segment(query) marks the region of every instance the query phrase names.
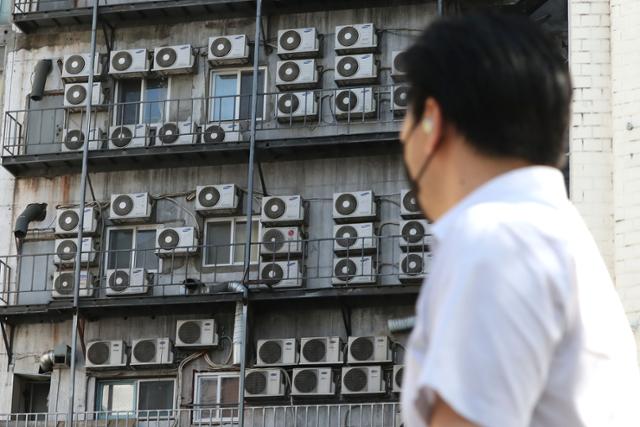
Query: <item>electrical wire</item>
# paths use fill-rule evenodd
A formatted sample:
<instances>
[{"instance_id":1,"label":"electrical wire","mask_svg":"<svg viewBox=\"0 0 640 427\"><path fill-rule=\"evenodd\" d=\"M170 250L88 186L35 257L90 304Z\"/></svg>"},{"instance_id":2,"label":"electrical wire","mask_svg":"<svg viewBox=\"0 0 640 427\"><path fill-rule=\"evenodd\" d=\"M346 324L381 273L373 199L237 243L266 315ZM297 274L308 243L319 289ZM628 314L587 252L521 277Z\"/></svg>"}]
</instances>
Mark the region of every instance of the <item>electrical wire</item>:
<instances>
[{"instance_id":1,"label":"electrical wire","mask_svg":"<svg viewBox=\"0 0 640 427\"><path fill-rule=\"evenodd\" d=\"M198 236L202 236L198 221L195 215L190 211L176 201L169 195L161 195L159 196L151 196L155 200L165 200L170 202L174 204L186 213L193 219L194 227L197 230ZM182 193L181 196L185 196Z\"/></svg>"},{"instance_id":2,"label":"electrical wire","mask_svg":"<svg viewBox=\"0 0 640 427\"><path fill-rule=\"evenodd\" d=\"M176 385L177 391L175 401L175 408L179 410L181 406L182 392L182 373L185 366L191 362L206 354L206 351L202 351L200 352L191 354L182 360L179 365L177 374ZM178 427L179 418L177 417L172 424L172 427Z\"/></svg>"}]
</instances>

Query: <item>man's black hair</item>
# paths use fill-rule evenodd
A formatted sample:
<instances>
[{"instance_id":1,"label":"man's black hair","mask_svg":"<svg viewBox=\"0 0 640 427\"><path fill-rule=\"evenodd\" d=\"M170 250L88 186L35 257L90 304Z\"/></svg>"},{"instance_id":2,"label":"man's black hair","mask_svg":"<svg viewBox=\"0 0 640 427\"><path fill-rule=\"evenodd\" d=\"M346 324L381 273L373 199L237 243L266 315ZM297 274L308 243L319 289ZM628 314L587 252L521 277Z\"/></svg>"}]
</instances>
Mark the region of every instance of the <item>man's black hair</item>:
<instances>
[{"instance_id":1,"label":"man's black hair","mask_svg":"<svg viewBox=\"0 0 640 427\"><path fill-rule=\"evenodd\" d=\"M491 13L446 18L437 20L426 29L404 57L410 86L411 110L416 120L421 120L426 99L432 97L440 104L445 122L453 125L468 141L472 146L485 155L523 159L533 164L556 166L561 164L565 150L564 142L569 121L572 89L568 68L557 47L538 25L525 17Z\"/></svg>"}]
</instances>

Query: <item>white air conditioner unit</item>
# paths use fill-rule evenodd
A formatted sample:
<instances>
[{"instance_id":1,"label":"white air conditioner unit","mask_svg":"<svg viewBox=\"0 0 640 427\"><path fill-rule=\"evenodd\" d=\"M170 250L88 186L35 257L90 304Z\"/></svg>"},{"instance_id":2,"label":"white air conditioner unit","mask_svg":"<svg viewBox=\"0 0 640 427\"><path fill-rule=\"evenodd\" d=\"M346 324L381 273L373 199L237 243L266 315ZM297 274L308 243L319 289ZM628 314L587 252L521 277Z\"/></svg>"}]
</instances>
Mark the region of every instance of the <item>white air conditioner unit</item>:
<instances>
[{"instance_id":1,"label":"white air conditioner unit","mask_svg":"<svg viewBox=\"0 0 640 427\"><path fill-rule=\"evenodd\" d=\"M304 201L300 195L293 195L289 196L270 196L262 198L261 222L266 225L303 225L305 218L305 212Z\"/></svg>"},{"instance_id":2,"label":"white air conditioner unit","mask_svg":"<svg viewBox=\"0 0 640 427\"><path fill-rule=\"evenodd\" d=\"M418 219L423 217L423 213L422 213L419 205L414 191L409 189L402 189L401 192L401 209L400 214L402 218L407 219Z\"/></svg>"},{"instance_id":3,"label":"white air conditioner unit","mask_svg":"<svg viewBox=\"0 0 640 427\"><path fill-rule=\"evenodd\" d=\"M343 352L344 344L341 338L336 336L330 337L309 337L300 339L300 346L299 365L320 365L343 364Z\"/></svg>"},{"instance_id":4,"label":"white air conditioner unit","mask_svg":"<svg viewBox=\"0 0 640 427\"><path fill-rule=\"evenodd\" d=\"M196 186L195 210L201 214L206 216L221 215L228 215L238 212L240 205L240 193L238 187L234 184L224 184L220 185Z\"/></svg>"},{"instance_id":5,"label":"white air conditioner unit","mask_svg":"<svg viewBox=\"0 0 640 427\"><path fill-rule=\"evenodd\" d=\"M260 281L271 287L284 288L301 287L304 283L304 268L302 262L299 260L289 260L285 261L262 262L260 266Z\"/></svg>"},{"instance_id":6,"label":"white air conditioner unit","mask_svg":"<svg viewBox=\"0 0 640 427\"><path fill-rule=\"evenodd\" d=\"M156 239L156 252L158 256L170 257L177 256L182 256L196 253L198 250L197 233L195 227L168 227L157 230Z\"/></svg>"},{"instance_id":7,"label":"white air conditioner unit","mask_svg":"<svg viewBox=\"0 0 640 427\"><path fill-rule=\"evenodd\" d=\"M149 127L148 124L133 124L129 125L110 126L109 130L109 149L121 149L128 148L145 147L149 131Z\"/></svg>"},{"instance_id":8,"label":"white air conditioner unit","mask_svg":"<svg viewBox=\"0 0 640 427\"><path fill-rule=\"evenodd\" d=\"M330 396L335 394L335 386L332 368L294 368L292 374L292 384L291 395L298 396Z\"/></svg>"},{"instance_id":9,"label":"white air conditioner unit","mask_svg":"<svg viewBox=\"0 0 640 427\"><path fill-rule=\"evenodd\" d=\"M334 225L334 252L338 254L354 255L375 252L377 248L378 241L373 223L360 223L356 224L348 224Z\"/></svg>"},{"instance_id":10,"label":"white air conditioner unit","mask_svg":"<svg viewBox=\"0 0 640 427\"><path fill-rule=\"evenodd\" d=\"M89 91L88 83L70 83L64 85L64 101L63 105L73 110L81 109L85 108ZM104 104L104 96L102 90L102 82L94 82L92 86L91 95L92 96L91 100L92 108Z\"/></svg>"},{"instance_id":11,"label":"white air conditioner unit","mask_svg":"<svg viewBox=\"0 0 640 427\"><path fill-rule=\"evenodd\" d=\"M427 277L429 271L431 260L431 254L427 252L411 252L401 254L400 259L400 269L399 280L404 283L421 282Z\"/></svg>"},{"instance_id":12,"label":"white air conditioner unit","mask_svg":"<svg viewBox=\"0 0 640 427\"><path fill-rule=\"evenodd\" d=\"M110 61L109 74L115 78L134 77L141 77L147 74L150 69L149 55L148 50L143 48L144 49L113 50L110 55Z\"/></svg>"},{"instance_id":13,"label":"white air conditioner unit","mask_svg":"<svg viewBox=\"0 0 640 427\"><path fill-rule=\"evenodd\" d=\"M408 107L409 97L409 90L408 86L394 86L392 95L393 99L392 106L394 113L400 115L405 113Z\"/></svg>"},{"instance_id":14,"label":"white air conditioner unit","mask_svg":"<svg viewBox=\"0 0 640 427\"><path fill-rule=\"evenodd\" d=\"M63 58L63 64L61 76L64 83L84 81L88 79L90 72L89 70L91 57L91 53L85 53L83 54L75 54L65 55ZM102 64L100 58L100 54L96 52L94 59L94 77L99 77L102 72Z\"/></svg>"},{"instance_id":15,"label":"white air conditioner unit","mask_svg":"<svg viewBox=\"0 0 640 427\"><path fill-rule=\"evenodd\" d=\"M339 86L374 83L378 80L378 67L374 55L370 54L357 55L335 56L335 83Z\"/></svg>"},{"instance_id":16,"label":"white air conditioner unit","mask_svg":"<svg viewBox=\"0 0 640 427\"><path fill-rule=\"evenodd\" d=\"M406 67L405 63L406 59L406 53L403 51L392 51L392 65L391 76L393 80L397 82L404 81L406 76Z\"/></svg>"},{"instance_id":17,"label":"white air conditioner unit","mask_svg":"<svg viewBox=\"0 0 640 427\"><path fill-rule=\"evenodd\" d=\"M65 128L62 133L61 152L73 152L82 151L85 141L85 135L83 130L79 129L73 129ZM103 149L106 138L102 129L94 128L90 130L89 145L88 150L98 150Z\"/></svg>"},{"instance_id":18,"label":"white air conditioner unit","mask_svg":"<svg viewBox=\"0 0 640 427\"><path fill-rule=\"evenodd\" d=\"M356 395L381 394L386 392L386 386L383 375L383 372L380 366L363 366L359 367L342 367L342 380L341 395Z\"/></svg>"},{"instance_id":19,"label":"white air conditioner unit","mask_svg":"<svg viewBox=\"0 0 640 427\"><path fill-rule=\"evenodd\" d=\"M298 362L298 352L297 343L295 338L290 338L288 339L265 339L257 341L257 361L256 366L283 366L296 365Z\"/></svg>"},{"instance_id":20,"label":"white air conditioner unit","mask_svg":"<svg viewBox=\"0 0 640 427\"><path fill-rule=\"evenodd\" d=\"M277 52L278 56L284 59L300 57L315 57L320 55L320 45L318 33L316 28L311 27L309 28L286 29L278 31L278 45Z\"/></svg>"},{"instance_id":21,"label":"white air conditioner unit","mask_svg":"<svg viewBox=\"0 0 640 427\"><path fill-rule=\"evenodd\" d=\"M114 222L144 222L150 220L152 209L152 202L149 193L144 192L142 193L120 194L115 194L111 195L110 204L110 220Z\"/></svg>"},{"instance_id":22,"label":"white air conditioner unit","mask_svg":"<svg viewBox=\"0 0 640 427\"><path fill-rule=\"evenodd\" d=\"M53 276L52 298L56 299L67 298L74 298L75 271L62 271L60 272L55 272ZM92 273L85 271L81 271L79 293L79 297L86 298L93 297L95 292L94 282L94 278Z\"/></svg>"},{"instance_id":23,"label":"white air conditioner unit","mask_svg":"<svg viewBox=\"0 0 640 427\"><path fill-rule=\"evenodd\" d=\"M374 220L377 218L377 206L375 200L375 196L373 191L363 191L336 193L333 194L333 217L336 222L341 223Z\"/></svg>"},{"instance_id":24,"label":"white air conditioner unit","mask_svg":"<svg viewBox=\"0 0 640 427\"><path fill-rule=\"evenodd\" d=\"M148 292L150 283L148 272L143 268L132 268L128 269L110 269L106 270L107 285L106 292L106 296L122 296L146 294Z\"/></svg>"},{"instance_id":25,"label":"white air conditioner unit","mask_svg":"<svg viewBox=\"0 0 640 427\"><path fill-rule=\"evenodd\" d=\"M195 143L198 138L198 129L197 125L189 121L182 122L168 122L161 125L156 132L156 137L161 145L190 145Z\"/></svg>"},{"instance_id":26,"label":"white air conditioner unit","mask_svg":"<svg viewBox=\"0 0 640 427\"><path fill-rule=\"evenodd\" d=\"M284 123L292 121L303 121L309 119L313 119L317 120L318 116L318 100L315 93L312 91L307 91L303 92L293 92L277 95L277 120Z\"/></svg>"},{"instance_id":27,"label":"white air conditioner unit","mask_svg":"<svg viewBox=\"0 0 640 427\"><path fill-rule=\"evenodd\" d=\"M201 348L214 347L218 346L218 335L216 331L216 323L214 319L198 319L196 320L178 320L176 327L176 347Z\"/></svg>"},{"instance_id":28,"label":"white air conditioner unit","mask_svg":"<svg viewBox=\"0 0 640 427\"><path fill-rule=\"evenodd\" d=\"M286 259L297 258L303 254L303 237L300 227L281 227L263 228L261 238L260 253L266 259L275 259L282 258Z\"/></svg>"},{"instance_id":29,"label":"white air conditioner unit","mask_svg":"<svg viewBox=\"0 0 640 427\"><path fill-rule=\"evenodd\" d=\"M79 231L79 225L81 208L56 208L56 219L55 234L58 236L70 236L77 235ZM83 211L84 212L83 225L83 235L87 236L94 235L98 232L98 227L100 211L95 207L85 207Z\"/></svg>"},{"instance_id":30,"label":"white air conditioner unit","mask_svg":"<svg viewBox=\"0 0 640 427\"><path fill-rule=\"evenodd\" d=\"M184 74L193 73L195 70L195 56L191 44L186 44L184 45L169 46L163 47L158 47L154 49L154 58L153 71L155 71L165 75L174 74Z\"/></svg>"},{"instance_id":31,"label":"white air conditioner unit","mask_svg":"<svg viewBox=\"0 0 640 427\"><path fill-rule=\"evenodd\" d=\"M347 346L348 350L347 363L351 364L368 363L389 363L393 361L392 355L391 342L388 336L353 336L348 338Z\"/></svg>"},{"instance_id":32,"label":"white air conditioner unit","mask_svg":"<svg viewBox=\"0 0 640 427\"><path fill-rule=\"evenodd\" d=\"M132 341L131 357L130 366L143 366L172 365L174 357L172 349L170 338L154 338L152 339L137 339Z\"/></svg>"},{"instance_id":33,"label":"white air conditioner unit","mask_svg":"<svg viewBox=\"0 0 640 427\"><path fill-rule=\"evenodd\" d=\"M245 390L244 392L245 398L272 397L284 396L286 392L285 381L283 373L279 368L273 369L248 369L245 375Z\"/></svg>"},{"instance_id":34,"label":"white air conditioner unit","mask_svg":"<svg viewBox=\"0 0 640 427\"><path fill-rule=\"evenodd\" d=\"M402 388L402 384L404 371L404 365L394 365L393 367L392 382L392 392L396 393L400 393Z\"/></svg>"},{"instance_id":35,"label":"white air conditioner unit","mask_svg":"<svg viewBox=\"0 0 640 427\"><path fill-rule=\"evenodd\" d=\"M334 274L332 280L332 285L346 285L369 284L374 284L377 278L376 275L374 257L370 256L351 256L353 257L334 258L333 267Z\"/></svg>"},{"instance_id":36,"label":"white air conditioner unit","mask_svg":"<svg viewBox=\"0 0 640 427\"><path fill-rule=\"evenodd\" d=\"M317 64L315 59L302 59L298 60L277 61L276 86L281 90L308 89L318 87L319 83L319 74L317 68Z\"/></svg>"},{"instance_id":37,"label":"white air conditioner unit","mask_svg":"<svg viewBox=\"0 0 640 427\"><path fill-rule=\"evenodd\" d=\"M250 52L248 44L248 39L246 35L227 35L229 36L210 37L208 45L208 59L212 66L213 65L243 64L249 62L249 56Z\"/></svg>"},{"instance_id":38,"label":"white air conditioner unit","mask_svg":"<svg viewBox=\"0 0 640 427\"><path fill-rule=\"evenodd\" d=\"M400 222L400 246L403 248L423 252L429 252L432 241L432 236L430 230L430 225L427 220L421 219L414 219L412 220L404 220Z\"/></svg>"},{"instance_id":39,"label":"white air conditioner unit","mask_svg":"<svg viewBox=\"0 0 640 427\"><path fill-rule=\"evenodd\" d=\"M201 127L202 129L201 142L209 144L214 143L218 143L241 142L241 137L240 127L238 123L213 122Z\"/></svg>"},{"instance_id":40,"label":"white air conditioner unit","mask_svg":"<svg viewBox=\"0 0 640 427\"><path fill-rule=\"evenodd\" d=\"M373 52L377 49L378 44L378 40L375 27L372 23L367 23L365 24L357 24L336 26L335 31L335 49L337 53Z\"/></svg>"},{"instance_id":41,"label":"white air conditioner unit","mask_svg":"<svg viewBox=\"0 0 640 427\"><path fill-rule=\"evenodd\" d=\"M76 260L77 250L77 238L73 237L63 239L55 239L55 246L54 263L58 265L74 265ZM97 260L97 241L92 237L83 237L81 251L81 264L84 266L95 263Z\"/></svg>"},{"instance_id":42,"label":"white air conditioner unit","mask_svg":"<svg viewBox=\"0 0 640 427\"><path fill-rule=\"evenodd\" d=\"M345 89L336 91L335 96L335 113L336 119L346 119L348 120L361 119L365 117L375 117L377 108L377 104L372 87L365 87L361 88Z\"/></svg>"},{"instance_id":43,"label":"white air conditioner unit","mask_svg":"<svg viewBox=\"0 0 640 427\"><path fill-rule=\"evenodd\" d=\"M108 340L106 341L97 341L88 343L86 349L86 355L85 359L87 368L104 368L121 367L126 366L127 362L126 347L123 340Z\"/></svg>"}]
</instances>

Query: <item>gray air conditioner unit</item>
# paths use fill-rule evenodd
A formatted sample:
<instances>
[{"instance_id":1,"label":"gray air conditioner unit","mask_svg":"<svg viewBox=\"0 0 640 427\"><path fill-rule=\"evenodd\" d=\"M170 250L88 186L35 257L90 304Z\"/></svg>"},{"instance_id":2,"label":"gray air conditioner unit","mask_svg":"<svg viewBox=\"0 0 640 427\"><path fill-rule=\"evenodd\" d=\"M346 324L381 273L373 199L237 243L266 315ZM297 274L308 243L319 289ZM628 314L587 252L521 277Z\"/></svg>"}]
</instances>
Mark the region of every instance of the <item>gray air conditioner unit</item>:
<instances>
[{"instance_id":1,"label":"gray air conditioner unit","mask_svg":"<svg viewBox=\"0 0 640 427\"><path fill-rule=\"evenodd\" d=\"M183 256L196 253L198 251L197 234L195 227L167 227L162 229L158 229L156 235L156 255L163 257Z\"/></svg>"},{"instance_id":2,"label":"gray air conditioner unit","mask_svg":"<svg viewBox=\"0 0 640 427\"><path fill-rule=\"evenodd\" d=\"M375 267L374 256L350 256L352 257L334 258L333 268L334 272L332 280L332 285L343 285L374 284L377 278Z\"/></svg>"},{"instance_id":3,"label":"gray air conditioner unit","mask_svg":"<svg viewBox=\"0 0 640 427\"><path fill-rule=\"evenodd\" d=\"M250 52L248 44L248 39L246 35L229 35L209 38L208 59L212 66L222 65L241 64L249 63L249 56Z\"/></svg>"},{"instance_id":4,"label":"gray air conditioner unit","mask_svg":"<svg viewBox=\"0 0 640 427\"><path fill-rule=\"evenodd\" d=\"M286 29L278 31L278 44L277 53L280 58L286 59L300 57L317 57L320 53L320 43L318 33L316 28L311 27L309 28Z\"/></svg>"},{"instance_id":5,"label":"gray air conditioner unit","mask_svg":"<svg viewBox=\"0 0 640 427\"><path fill-rule=\"evenodd\" d=\"M217 185L196 186L195 211L205 216L222 215L230 215L238 212L240 205L240 192L238 188L235 184L223 184Z\"/></svg>"},{"instance_id":6,"label":"gray air conditioner unit","mask_svg":"<svg viewBox=\"0 0 640 427\"><path fill-rule=\"evenodd\" d=\"M335 81L338 86L344 86L348 85L376 83L378 79L378 65L373 54L364 54L360 55L335 56Z\"/></svg>"},{"instance_id":7,"label":"gray air conditioner unit","mask_svg":"<svg viewBox=\"0 0 640 427\"><path fill-rule=\"evenodd\" d=\"M218 347L218 335L216 331L216 323L214 319L198 319L196 320L181 320L177 321L176 330L176 347L199 348Z\"/></svg>"},{"instance_id":8,"label":"gray air conditioner unit","mask_svg":"<svg viewBox=\"0 0 640 427\"><path fill-rule=\"evenodd\" d=\"M106 270L106 282L107 284L106 295L111 297L118 296L140 295L148 293L150 281L148 272L143 268L134 268L132 269L110 269Z\"/></svg>"},{"instance_id":9,"label":"gray air conditioner unit","mask_svg":"<svg viewBox=\"0 0 640 427\"><path fill-rule=\"evenodd\" d=\"M89 52L82 54L75 54L65 55L63 58L63 63L61 77L64 83L87 81L90 74L89 68L91 56ZM102 72L102 66L99 53L96 53L94 58L94 72L93 74L96 78L100 76Z\"/></svg>"},{"instance_id":10,"label":"gray air conditioner unit","mask_svg":"<svg viewBox=\"0 0 640 427\"><path fill-rule=\"evenodd\" d=\"M335 115L337 120L362 120L363 118L376 117L377 105L372 87L364 87L358 88L338 90L335 93Z\"/></svg>"},{"instance_id":11,"label":"gray air conditioner unit","mask_svg":"<svg viewBox=\"0 0 640 427\"><path fill-rule=\"evenodd\" d=\"M55 246L54 263L58 265L69 266L75 264L77 252L77 238L71 237L72 238L56 239ZM92 237L83 237L81 251L81 264L84 266L96 264L97 259L97 241Z\"/></svg>"},{"instance_id":12,"label":"gray air conditioner unit","mask_svg":"<svg viewBox=\"0 0 640 427\"><path fill-rule=\"evenodd\" d=\"M351 364L370 363L392 363L392 357L391 342L388 336L353 336L348 338L348 354L347 363Z\"/></svg>"},{"instance_id":13,"label":"gray air conditioner unit","mask_svg":"<svg viewBox=\"0 0 640 427\"><path fill-rule=\"evenodd\" d=\"M189 121L185 121L183 122L170 122L162 124L157 130L156 136L161 145L167 146L172 145L191 145L198 141L198 135L199 131L197 125Z\"/></svg>"},{"instance_id":14,"label":"gray air conditioner unit","mask_svg":"<svg viewBox=\"0 0 640 427\"><path fill-rule=\"evenodd\" d=\"M277 368L273 369L248 369L245 376L245 389L244 394L246 398L275 397L281 397L285 395L286 391L284 375L280 369Z\"/></svg>"},{"instance_id":15,"label":"gray air conditioner unit","mask_svg":"<svg viewBox=\"0 0 640 427\"><path fill-rule=\"evenodd\" d=\"M357 222L375 220L377 217L377 207L373 191L359 191L355 192L333 193L333 218L336 222L340 223Z\"/></svg>"},{"instance_id":16,"label":"gray air conditioner unit","mask_svg":"<svg viewBox=\"0 0 640 427\"><path fill-rule=\"evenodd\" d=\"M261 283L274 288L287 288L302 287L304 283L304 268L302 262L299 260L289 260L287 261L281 261L265 262L261 263L259 276Z\"/></svg>"},{"instance_id":17,"label":"gray air conditioner unit","mask_svg":"<svg viewBox=\"0 0 640 427\"><path fill-rule=\"evenodd\" d=\"M73 111L79 110L85 108L89 92L91 92L91 100L92 108L104 104L104 97L102 89L102 82L94 82L91 91L89 91L88 83L75 83L65 84L64 91L64 101L63 105Z\"/></svg>"},{"instance_id":18,"label":"gray air conditioner unit","mask_svg":"<svg viewBox=\"0 0 640 427\"><path fill-rule=\"evenodd\" d=\"M78 234L81 208L56 208L56 219L55 234L58 236L73 236ZM84 215L83 224L83 235L88 236L94 235L98 232L99 214L99 210L95 207L85 207L83 211Z\"/></svg>"},{"instance_id":19,"label":"gray air conditioner unit","mask_svg":"<svg viewBox=\"0 0 640 427\"><path fill-rule=\"evenodd\" d=\"M149 193L116 194L111 195L110 211L110 215L109 219L114 222L145 222L150 219L152 210L152 202Z\"/></svg>"},{"instance_id":20,"label":"gray air conditioner unit","mask_svg":"<svg viewBox=\"0 0 640 427\"><path fill-rule=\"evenodd\" d=\"M392 392L396 393L400 393L402 388L402 384L404 371L404 365L394 365L393 367L392 382Z\"/></svg>"},{"instance_id":21,"label":"gray air conditioner unit","mask_svg":"<svg viewBox=\"0 0 640 427\"><path fill-rule=\"evenodd\" d=\"M202 134L200 139L202 143L211 144L219 143L240 142L241 138L240 126L236 123L214 122L202 126Z\"/></svg>"},{"instance_id":22,"label":"gray air conditioner unit","mask_svg":"<svg viewBox=\"0 0 640 427\"><path fill-rule=\"evenodd\" d=\"M305 218L305 211L304 202L301 196L297 195L289 196L271 196L262 198L261 222L266 225L272 225L276 226L283 225L303 225Z\"/></svg>"},{"instance_id":23,"label":"gray air conditioner unit","mask_svg":"<svg viewBox=\"0 0 640 427\"><path fill-rule=\"evenodd\" d=\"M154 61L153 70L162 74L168 75L173 74L184 74L193 73L195 70L195 56L192 48L190 44L183 45L170 46L162 47L158 47L154 49Z\"/></svg>"},{"instance_id":24,"label":"gray air conditioner unit","mask_svg":"<svg viewBox=\"0 0 640 427\"><path fill-rule=\"evenodd\" d=\"M405 113L408 107L409 97L409 90L408 86L394 86L392 95L393 101L392 105L393 113L397 115L401 115Z\"/></svg>"},{"instance_id":25,"label":"gray air conditioner unit","mask_svg":"<svg viewBox=\"0 0 640 427\"><path fill-rule=\"evenodd\" d=\"M56 299L69 298L74 298L74 291L75 275L74 271L62 271L60 272L55 272L53 276L52 298ZM85 271L81 271L79 293L79 297L84 298L88 298L93 297L95 292L94 279L92 273Z\"/></svg>"},{"instance_id":26,"label":"gray air conditioner unit","mask_svg":"<svg viewBox=\"0 0 640 427\"><path fill-rule=\"evenodd\" d=\"M280 227L266 228L262 229L260 253L266 259L288 259L300 257L303 253L303 236L300 227Z\"/></svg>"},{"instance_id":27,"label":"gray air conditioner unit","mask_svg":"<svg viewBox=\"0 0 640 427\"><path fill-rule=\"evenodd\" d=\"M343 364L343 352L344 344L341 338L336 336L330 337L312 337L300 339L300 365L320 365Z\"/></svg>"},{"instance_id":28,"label":"gray air conditioner unit","mask_svg":"<svg viewBox=\"0 0 640 427\"><path fill-rule=\"evenodd\" d=\"M69 128L63 130L62 136L61 147L61 152L75 152L82 151L86 140L84 131L80 129L73 129ZM88 150L98 150L103 149L104 143L106 140L104 133L102 129L94 128L90 130L89 143Z\"/></svg>"},{"instance_id":29,"label":"gray air conditioner unit","mask_svg":"<svg viewBox=\"0 0 640 427\"><path fill-rule=\"evenodd\" d=\"M293 369L292 378L292 386L291 395L298 396L330 396L335 394L335 386L332 368L297 368Z\"/></svg>"},{"instance_id":30,"label":"gray air conditioner unit","mask_svg":"<svg viewBox=\"0 0 640 427\"><path fill-rule=\"evenodd\" d=\"M154 338L152 339L141 339L133 340L132 345L130 366L147 366L170 365L173 363L173 353L170 338Z\"/></svg>"},{"instance_id":31,"label":"gray air conditioner unit","mask_svg":"<svg viewBox=\"0 0 640 427\"><path fill-rule=\"evenodd\" d=\"M129 49L127 50L117 50L111 51L109 73L113 78L141 77L145 75L149 72L150 68L149 53L147 49Z\"/></svg>"},{"instance_id":32,"label":"gray air conditioner unit","mask_svg":"<svg viewBox=\"0 0 640 427\"><path fill-rule=\"evenodd\" d=\"M277 95L277 118L279 122L284 123L296 121L306 121L309 123L318 121L318 100L314 91L307 91L303 92L293 92Z\"/></svg>"},{"instance_id":33,"label":"gray air conditioner unit","mask_svg":"<svg viewBox=\"0 0 640 427\"><path fill-rule=\"evenodd\" d=\"M276 86L281 90L309 89L318 87L320 82L317 67L316 59L301 59L297 60L277 61Z\"/></svg>"},{"instance_id":34,"label":"gray air conditioner unit","mask_svg":"<svg viewBox=\"0 0 640 427\"><path fill-rule=\"evenodd\" d=\"M427 276L430 268L431 258L431 254L429 253L411 252L413 253L405 253L400 255L400 271L399 280L404 283L418 283L423 281Z\"/></svg>"},{"instance_id":35,"label":"gray air conditioner unit","mask_svg":"<svg viewBox=\"0 0 640 427\"><path fill-rule=\"evenodd\" d=\"M130 148L145 147L149 132L149 128L148 124L132 124L128 125L111 126L109 129L109 149L123 149Z\"/></svg>"},{"instance_id":36,"label":"gray air conditioner unit","mask_svg":"<svg viewBox=\"0 0 640 427\"><path fill-rule=\"evenodd\" d=\"M380 366L364 366L360 367L342 367L342 381L341 394L346 395L361 395L382 394L386 392L386 385L383 377L383 373Z\"/></svg>"},{"instance_id":37,"label":"gray air conditioner unit","mask_svg":"<svg viewBox=\"0 0 640 427\"><path fill-rule=\"evenodd\" d=\"M406 250L420 252L429 252L432 242L432 236L430 230L430 225L427 220L421 219L414 219L412 220L404 220L400 222L400 246Z\"/></svg>"},{"instance_id":38,"label":"gray air conditioner unit","mask_svg":"<svg viewBox=\"0 0 640 427\"><path fill-rule=\"evenodd\" d=\"M378 43L378 39L374 25L371 23L359 24L336 26L335 31L335 51L340 54L347 53L354 53L373 52L377 49Z\"/></svg>"},{"instance_id":39,"label":"gray air conditioner unit","mask_svg":"<svg viewBox=\"0 0 640 427\"><path fill-rule=\"evenodd\" d=\"M296 340L295 338L288 339L277 339L257 340L257 361L256 366L285 366L296 365L298 362L298 352Z\"/></svg>"},{"instance_id":40,"label":"gray air conditioner unit","mask_svg":"<svg viewBox=\"0 0 640 427\"><path fill-rule=\"evenodd\" d=\"M393 80L397 82L404 81L406 76L406 63L405 65L406 57L406 53L403 51L392 51L392 67L391 76Z\"/></svg>"},{"instance_id":41,"label":"gray air conditioner unit","mask_svg":"<svg viewBox=\"0 0 640 427\"><path fill-rule=\"evenodd\" d=\"M127 358L125 344L123 340L109 340L105 341L96 341L87 344L86 351L86 368L101 368L124 367L127 363Z\"/></svg>"},{"instance_id":42,"label":"gray air conditioner unit","mask_svg":"<svg viewBox=\"0 0 640 427\"><path fill-rule=\"evenodd\" d=\"M375 252L378 246L378 239L375 233L374 223L360 223L358 224L346 224L334 225L334 251L336 254L357 255L367 253Z\"/></svg>"},{"instance_id":43,"label":"gray air conditioner unit","mask_svg":"<svg viewBox=\"0 0 640 427\"><path fill-rule=\"evenodd\" d=\"M400 214L403 219L409 219L424 218L422 213L416 197L414 191L409 189L405 189L401 191L401 209Z\"/></svg>"}]
</instances>

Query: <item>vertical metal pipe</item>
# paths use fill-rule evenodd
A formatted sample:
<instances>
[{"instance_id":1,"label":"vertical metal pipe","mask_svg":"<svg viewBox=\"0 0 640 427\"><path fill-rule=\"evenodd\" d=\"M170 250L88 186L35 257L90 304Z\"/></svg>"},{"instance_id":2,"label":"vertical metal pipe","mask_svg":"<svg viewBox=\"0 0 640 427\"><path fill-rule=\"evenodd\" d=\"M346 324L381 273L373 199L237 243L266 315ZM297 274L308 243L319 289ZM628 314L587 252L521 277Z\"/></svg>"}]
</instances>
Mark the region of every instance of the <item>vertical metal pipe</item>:
<instances>
[{"instance_id":1,"label":"vertical metal pipe","mask_svg":"<svg viewBox=\"0 0 640 427\"><path fill-rule=\"evenodd\" d=\"M79 296L81 272L81 262L84 219L84 212L86 201L87 178L88 170L88 154L91 124L91 114L95 63L96 45L96 35L99 0L94 0L93 8L91 36L91 52L89 62L89 71L87 97L86 104L84 141L82 159L80 199L80 212L78 226L78 233L74 272L74 285L73 308L71 357L70 366L70 391L69 396L67 425L73 425L75 391L76 361L78 326L79 306Z\"/></svg>"},{"instance_id":2,"label":"vertical metal pipe","mask_svg":"<svg viewBox=\"0 0 640 427\"><path fill-rule=\"evenodd\" d=\"M442 17L444 14L444 0L437 0L437 10L438 16Z\"/></svg>"}]
</instances>

